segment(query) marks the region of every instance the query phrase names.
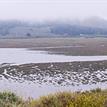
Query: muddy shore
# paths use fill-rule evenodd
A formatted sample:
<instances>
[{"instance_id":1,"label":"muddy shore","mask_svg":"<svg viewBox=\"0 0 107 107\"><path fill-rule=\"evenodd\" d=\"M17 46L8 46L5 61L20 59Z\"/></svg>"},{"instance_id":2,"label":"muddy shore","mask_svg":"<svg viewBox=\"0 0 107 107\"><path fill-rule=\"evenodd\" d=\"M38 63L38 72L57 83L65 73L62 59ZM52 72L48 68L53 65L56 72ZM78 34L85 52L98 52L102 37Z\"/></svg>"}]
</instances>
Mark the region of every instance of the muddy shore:
<instances>
[{"instance_id":1,"label":"muddy shore","mask_svg":"<svg viewBox=\"0 0 107 107\"><path fill-rule=\"evenodd\" d=\"M15 81L22 82L28 81L41 84L44 83L49 83L55 85L60 85L64 86L71 85L90 84L95 84L101 82L99 83L106 82L107 80L107 61L94 61L90 62L78 62L60 63L43 63L33 64L35 63L27 64L17 65L5 64L1 64L0 71L0 78L6 78L7 80L11 79Z\"/></svg>"}]
</instances>

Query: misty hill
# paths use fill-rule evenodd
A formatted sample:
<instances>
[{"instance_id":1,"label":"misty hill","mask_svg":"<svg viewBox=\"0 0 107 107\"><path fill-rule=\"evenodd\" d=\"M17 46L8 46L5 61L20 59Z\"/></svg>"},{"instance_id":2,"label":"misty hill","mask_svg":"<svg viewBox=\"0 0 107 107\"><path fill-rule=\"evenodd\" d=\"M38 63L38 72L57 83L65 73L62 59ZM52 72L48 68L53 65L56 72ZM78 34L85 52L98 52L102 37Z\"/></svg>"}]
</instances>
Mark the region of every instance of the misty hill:
<instances>
[{"instance_id":1,"label":"misty hill","mask_svg":"<svg viewBox=\"0 0 107 107\"><path fill-rule=\"evenodd\" d=\"M82 36L87 37L101 36L107 36L107 21L103 19L96 17L92 17L87 19L86 19L82 21L76 20L78 21L61 21L45 22L40 23L34 22L30 22L14 21L0 21L0 36L1 38L14 37L14 38L19 37L78 37Z\"/></svg>"}]
</instances>

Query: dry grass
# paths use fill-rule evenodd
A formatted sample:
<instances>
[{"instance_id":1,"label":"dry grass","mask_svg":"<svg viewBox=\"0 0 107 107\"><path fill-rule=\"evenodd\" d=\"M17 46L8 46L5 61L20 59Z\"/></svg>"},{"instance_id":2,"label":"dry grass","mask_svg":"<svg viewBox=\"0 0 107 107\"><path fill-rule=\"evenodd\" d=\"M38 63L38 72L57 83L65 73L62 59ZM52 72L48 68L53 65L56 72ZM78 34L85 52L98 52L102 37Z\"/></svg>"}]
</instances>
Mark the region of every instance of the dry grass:
<instances>
[{"instance_id":1,"label":"dry grass","mask_svg":"<svg viewBox=\"0 0 107 107\"><path fill-rule=\"evenodd\" d=\"M32 100L30 99L26 101L23 100L15 95L16 94L10 93L0 93L0 107L107 107L107 90L102 91L99 89L95 89L97 90L93 90L84 92L77 92L73 93L69 92L57 93L53 95L44 96L36 100Z\"/></svg>"}]
</instances>

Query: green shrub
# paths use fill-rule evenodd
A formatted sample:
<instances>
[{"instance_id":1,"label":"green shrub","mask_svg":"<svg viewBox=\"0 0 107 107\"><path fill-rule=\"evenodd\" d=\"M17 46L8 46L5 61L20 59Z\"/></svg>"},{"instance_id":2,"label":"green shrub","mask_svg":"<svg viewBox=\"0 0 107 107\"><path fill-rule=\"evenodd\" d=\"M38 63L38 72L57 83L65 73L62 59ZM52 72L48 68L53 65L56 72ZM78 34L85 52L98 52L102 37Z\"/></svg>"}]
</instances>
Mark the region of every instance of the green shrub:
<instances>
[{"instance_id":1,"label":"green shrub","mask_svg":"<svg viewBox=\"0 0 107 107\"><path fill-rule=\"evenodd\" d=\"M39 99L33 100L35 99L30 99L26 101L21 99L21 98L12 93L8 92L6 92L0 93L0 107L107 107L107 90L102 91L101 89L95 89L97 90L93 90L84 92L73 92L75 93L67 92L61 92L51 95L40 97Z\"/></svg>"}]
</instances>

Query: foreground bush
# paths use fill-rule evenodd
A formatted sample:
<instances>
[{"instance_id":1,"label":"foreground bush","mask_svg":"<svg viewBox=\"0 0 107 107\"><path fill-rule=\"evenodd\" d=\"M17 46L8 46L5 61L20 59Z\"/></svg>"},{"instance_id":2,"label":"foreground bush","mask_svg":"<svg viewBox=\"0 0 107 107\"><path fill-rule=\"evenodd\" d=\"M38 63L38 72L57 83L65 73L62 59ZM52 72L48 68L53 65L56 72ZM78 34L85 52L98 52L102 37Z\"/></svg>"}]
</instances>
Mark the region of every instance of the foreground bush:
<instances>
[{"instance_id":1,"label":"foreground bush","mask_svg":"<svg viewBox=\"0 0 107 107\"><path fill-rule=\"evenodd\" d=\"M23 103L22 99L17 96L13 93L9 92L2 92L4 93L0 93L0 107L18 107L16 106L20 104Z\"/></svg>"},{"instance_id":2,"label":"foreground bush","mask_svg":"<svg viewBox=\"0 0 107 107\"><path fill-rule=\"evenodd\" d=\"M46 97L42 97L38 100L34 102L33 102L32 106L33 105L32 107L107 107L106 103L107 97L107 91L100 91L98 88L97 90L93 90L89 92L90 91L84 92L81 93L81 92L72 93L68 92L58 93L54 95L50 95Z\"/></svg>"},{"instance_id":3,"label":"foreground bush","mask_svg":"<svg viewBox=\"0 0 107 107\"><path fill-rule=\"evenodd\" d=\"M73 93L69 92L57 93L53 95L51 95L44 97L39 98L41 99L35 100L31 100L25 101L15 95L16 94L10 93L0 93L0 107L107 107L107 91L102 91L99 89L97 89L95 90L83 92L77 92Z\"/></svg>"}]
</instances>

